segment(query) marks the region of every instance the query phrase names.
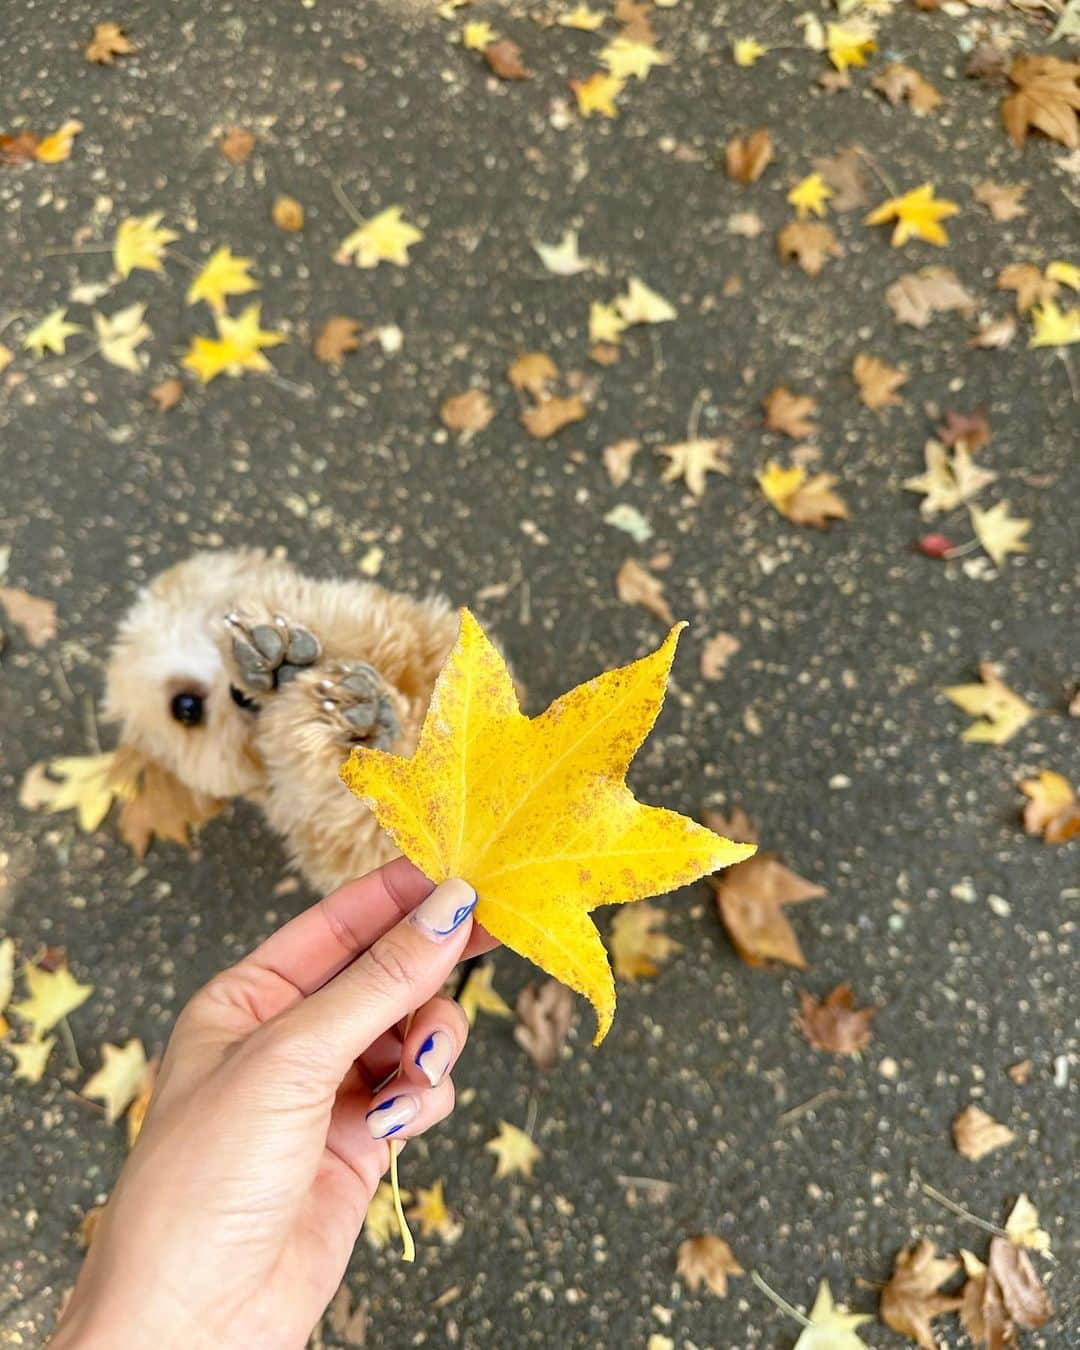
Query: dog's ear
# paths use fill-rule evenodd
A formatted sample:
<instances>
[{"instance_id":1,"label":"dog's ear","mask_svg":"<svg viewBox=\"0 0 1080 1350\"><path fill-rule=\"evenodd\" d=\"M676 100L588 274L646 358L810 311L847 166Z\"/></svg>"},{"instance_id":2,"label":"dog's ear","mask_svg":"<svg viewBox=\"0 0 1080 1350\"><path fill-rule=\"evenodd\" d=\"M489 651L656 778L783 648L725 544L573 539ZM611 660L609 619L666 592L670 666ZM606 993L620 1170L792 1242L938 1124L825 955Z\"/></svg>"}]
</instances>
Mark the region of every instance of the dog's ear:
<instances>
[{"instance_id":1,"label":"dog's ear","mask_svg":"<svg viewBox=\"0 0 1080 1350\"><path fill-rule=\"evenodd\" d=\"M226 800L190 788L166 767L150 759L137 748L121 744L115 752L110 778L117 787L122 804L119 821L120 835L138 858L142 858L155 838L176 842L186 848L190 847L191 833L222 810Z\"/></svg>"}]
</instances>

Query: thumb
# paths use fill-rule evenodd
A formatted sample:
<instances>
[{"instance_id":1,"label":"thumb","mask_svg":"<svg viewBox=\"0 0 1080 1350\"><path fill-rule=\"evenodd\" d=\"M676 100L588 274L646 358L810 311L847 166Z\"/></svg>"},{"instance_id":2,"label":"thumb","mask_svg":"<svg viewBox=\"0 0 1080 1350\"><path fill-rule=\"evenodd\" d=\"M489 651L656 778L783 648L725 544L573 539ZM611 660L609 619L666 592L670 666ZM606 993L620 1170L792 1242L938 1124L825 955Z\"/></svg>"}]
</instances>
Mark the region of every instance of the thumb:
<instances>
[{"instance_id":1,"label":"thumb","mask_svg":"<svg viewBox=\"0 0 1080 1350\"><path fill-rule=\"evenodd\" d=\"M477 896L472 887L459 878L444 881L415 909L323 987L278 1018L275 1032L291 1060L305 1064L308 1083L334 1091L353 1062L381 1035L435 995L461 957L470 935Z\"/></svg>"}]
</instances>

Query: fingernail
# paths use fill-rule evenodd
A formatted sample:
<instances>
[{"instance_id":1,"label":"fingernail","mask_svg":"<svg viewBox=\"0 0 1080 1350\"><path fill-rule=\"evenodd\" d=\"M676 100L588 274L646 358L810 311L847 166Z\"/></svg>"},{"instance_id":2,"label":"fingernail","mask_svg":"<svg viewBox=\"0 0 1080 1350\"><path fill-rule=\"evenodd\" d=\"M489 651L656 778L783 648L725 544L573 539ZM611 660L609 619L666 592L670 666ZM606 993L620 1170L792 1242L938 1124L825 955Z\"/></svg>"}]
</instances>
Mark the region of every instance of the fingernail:
<instances>
[{"instance_id":1,"label":"fingernail","mask_svg":"<svg viewBox=\"0 0 1080 1350\"><path fill-rule=\"evenodd\" d=\"M454 1043L449 1034L441 1030L436 1030L429 1035L422 1045L415 1058L415 1063L425 1075L432 1087L437 1086L448 1070L453 1053Z\"/></svg>"},{"instance_id":2,"label":"fingernail","mask_svg":"<svg viewBox=\"0 0 1080 1350\"><path fill-rule=\"evenodd\" d=\"M419 1101L415 1097L407 1095L398 1095L384 1101L367 1113L366 1118L369 1130L375 1139L382 1139L392 1136L416 1116L419 1110Z\"/></svg>"},{"instance_id":3,"label":"fingernail","mask_svg":"<svg viewBox=\"0 0 1080 1350\"><path fill-rule=\"evenodd\" d=\"M476 893L467 883L458 878L452 878L440 884L411 914L410 921L429 940L440 943L446 941L455 930L470 916L477 903Z\"/></svg>"}]
</instances>

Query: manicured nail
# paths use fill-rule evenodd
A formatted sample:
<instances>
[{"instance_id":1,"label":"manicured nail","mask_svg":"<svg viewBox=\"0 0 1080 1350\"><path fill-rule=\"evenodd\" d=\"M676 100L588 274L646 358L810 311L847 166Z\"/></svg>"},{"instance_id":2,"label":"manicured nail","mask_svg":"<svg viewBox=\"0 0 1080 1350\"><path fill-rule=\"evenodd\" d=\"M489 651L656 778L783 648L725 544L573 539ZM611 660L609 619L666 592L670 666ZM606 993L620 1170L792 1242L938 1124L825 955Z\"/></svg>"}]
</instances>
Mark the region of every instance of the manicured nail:
<instances>
[{"instance_id":1,"label":"manicured nail","mask_svg":"<svg viewBox=\"0 0 1080 1350\"><path fill-rule=\"evenodd\" d=\"M411 914L410 921L429 940L440 943L446 941L455 930L470 916L477 903L476 893L467 883L458 878L452 878L440 884Z\"/></svg>"},{"instance_id":2,"label":"manicured nail","mask_svg":"<svg viewBox=\"0 0 1080 1350\"><path fill-rule=\"evenodd\" d=\"M382 1139L392 1136L416 1116L419 1110L419 1102L417 1098L407 1095L398 1095L385 1100L367 1113L366 1120L372 1136L377 1139Z\"/></svg>"},{"instance_id":3,"label":"manicured nail","mask_svg":"<svg viewBox=\"0 0 1080 1350\"><path fill-rule=\"evenodd\" d=\"M415 1058L415 1063L425 1075L432 1087L436 1087L448 1071L455 1044L449 1034L441 1030L436 1030L426 1038Z\"/></svg>"}]
</instances>

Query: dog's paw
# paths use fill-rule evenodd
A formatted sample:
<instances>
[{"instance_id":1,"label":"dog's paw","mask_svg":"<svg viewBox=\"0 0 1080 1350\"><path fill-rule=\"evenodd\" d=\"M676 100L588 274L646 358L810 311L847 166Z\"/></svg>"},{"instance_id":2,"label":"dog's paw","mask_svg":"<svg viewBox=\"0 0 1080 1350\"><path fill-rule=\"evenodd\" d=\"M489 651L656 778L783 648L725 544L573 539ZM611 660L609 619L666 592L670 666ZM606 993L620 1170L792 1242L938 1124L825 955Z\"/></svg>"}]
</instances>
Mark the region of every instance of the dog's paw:
<instances>
[{"instance_id":1,"label":"dog's paw","mask_svg":"<svg viewBox=\"0 0 1080 1350\"><path fill-rule=\"evenodd\" d=\"M252 699L271 692L317 661L321 653L320 642L309 630L300 625L292 623L280 614L259 618L234 610L225 615L224 621L230 637L236 687Z\"/></svg>"},{"instance_id":2,"label":"dog's paw","mask_svg":"<svg viewBox=\"0 0 1080 1350\"><path fill-rule=\"evenodd\" d=\"M340 663L331 668L311 686L323 716L327 718L342 741L348 745L361 745L386 750L394 744L400 732L400 720L386 686L374 668L364 663Z\"/></svg>"}]
</instances>

